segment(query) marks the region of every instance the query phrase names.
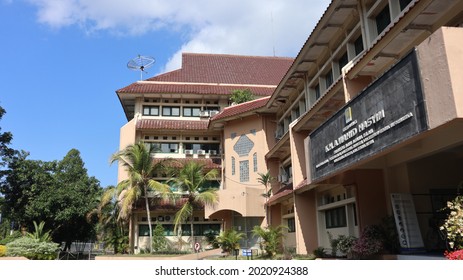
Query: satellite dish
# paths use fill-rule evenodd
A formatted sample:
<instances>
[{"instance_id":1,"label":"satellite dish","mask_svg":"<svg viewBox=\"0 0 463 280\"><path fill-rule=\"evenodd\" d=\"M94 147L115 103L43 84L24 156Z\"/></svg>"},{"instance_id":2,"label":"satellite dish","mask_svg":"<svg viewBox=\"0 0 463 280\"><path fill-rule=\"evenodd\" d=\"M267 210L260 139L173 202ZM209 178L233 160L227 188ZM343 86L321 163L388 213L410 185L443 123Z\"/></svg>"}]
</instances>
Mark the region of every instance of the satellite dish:
<instances>
[{"instance_id":1,"label":"satellite dish","mask_svg":"<svg viewBox=\"0 0 463 280\"><path fill-rule=\"evenodd\" d=\"M127 64L127 67L132 70L139 71L140 71L141 78L139 79L143 80L142 75L144 71L145 73L145 69L150 68L155 63L155 59L152 57L148 56L144 56L138 55L139 56L135 58L130 60Z\"/></svg>"}]
</instances>

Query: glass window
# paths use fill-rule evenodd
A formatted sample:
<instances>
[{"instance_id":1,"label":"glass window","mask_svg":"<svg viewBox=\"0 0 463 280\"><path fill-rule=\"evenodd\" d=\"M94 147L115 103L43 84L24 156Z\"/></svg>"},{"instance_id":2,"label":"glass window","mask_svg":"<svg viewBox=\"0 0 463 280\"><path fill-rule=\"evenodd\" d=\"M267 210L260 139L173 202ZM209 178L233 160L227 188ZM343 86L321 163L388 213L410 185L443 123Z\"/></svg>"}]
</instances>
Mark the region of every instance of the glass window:
<instances>
[{"instance_id":1,"label":"glass window","mask_svg":"<svg viewBox=\"0 0 463 280\"><path fill-rule=\"evenodd\" d=\"M340 58L338 62L340 72L340 74L342 69L346 64L347 66L348 60L348 56L346 51Z\"/></svg>"},{"instance_id":2,"label":"glass window","mask_svg":"<svg viewBox=\"0 0 463 280\"><path fill-rule=\"evenodd\" d=\"M240 182L248 182L249 180L249 161L247 160L243 161L241 161L239 162L240 166Z\"/></svg>"},{"instance_id":3,"label":"glass window","mask_svg":"<svg viewBox=\"0 0 463 280\"><path fill-rule=\"evenodd\" d=\"M186 117L199 117L200 115L201 109L198 107L183 107L183 116Z\"/></svg>"},{"instance_id":4,"label":"glass window","mask_svg":"<svg viewBox=\"0 0 463 280\"><path fill-rule=\"evenodd\" d=\"M146 116L159 116L159 106L143 106L143 115Z\"/></svg>"},{"instance_id":5,"label":"glass window","mask_svg":"<svg viewBox=\"0 0 463 280\"><path fill-rule=\"evenodd\" d=\"M412 0L399 0L400 5L400 9L403 10L405 9Z\"/></svg>"},{"instance_id":6,"label":"glass window","mask_svg":"<svg viewBox=\"0 0 463 280\"><path fill-rule=\"evenodd\" d=\"M347 227L346 210L345 206L335 208L331 209L325 211L325 218L326 228L332 228Z\"/></svg>"},{"instance_id":7,"label":"glass window","mask_svg":"<svg viewBox=\"0 0 463 280\"><path fill-rule=\"evenodd\" d=\"M327 90L331 85L333 83L333 79L332 70L331 70L326 74L325 78L326 88Z\"/></svg>"},{"instance_id":8,"label":"glass window","mask_svg":"<svg viewBox=\"0 0 463 280\"><path fill-rule=\"evenodd\" d=\"M231 158L232 162L231 165L232 163L231 169L232 167L232 175L235 175L235 167L236 169L235 162L235 158L233 157Z\"/></svg>"},{"instance_id":9,"label":"glass window","mask_svg":"<svg viewBox=\"0 0 463 280\"><path fill-rule=\"evenodd\" d=\"M180 116L180 107L163 106L162 109L162 115L165 116Z\"/></svg>"},{"instance_id":10,"label":"glass window","mask_svg":"<svg viewBox=\"0 0 463 280\"><path fill-rule=\"evenodd\" d=\"M295 218L289 218L287 221L288 232L295 232Z\"/></svg>"},{"instance_id":11,"label":"glass window","mask_svg":"<svg viewBox=\"0 0 463 280\"><path fill-rule=\"evenodd\" d=\"M377 31L378 35L390 24L391 20L390 16L389 5L386 5L381 12L377 15L375 19L376 23Z\"/></svg>"},{"instance_id":12,"label":"glass window","mask_svg":"<svg viewBox=\"0 0 463 280\"><path fill-rule=\"evenodd\" d=\"M257 153L254 153L253 156L253 167L254 167L253 171L256 172L258 171L257 160Z\"/></svg>"},{"instance_id":13,"label":"glass window","mask_svg":"<svg viewBox=\"0 0 463 280\"><path fill-rule=\"evenodd\" d=\"M355 40L354 44L355 52L355 54L356 56L362 52L364 48L363 47L363 39L361 35Z\"/></svg>"},{"instance_id":14,"label":"glass window","mask_svg":"<svg viewBox=\"0 0 463 280\"><path fill-rule=\"evenodd\" d=\"M315 93L316 100L317 100L319 99L321 94L320 93L320 87L318 83L315 88L314 87Z\"/></svg>"},{"instance_id":15,"label":"glass window","mask_svg":"<svg viewBox=\"0 0 463 280\"><path fill-rule=\"evenodd\" d=\"M179 145L178 143L151 143L152 148L153 148L155 153L178 153L178 149Z\"/></svg>"}]
</instances>

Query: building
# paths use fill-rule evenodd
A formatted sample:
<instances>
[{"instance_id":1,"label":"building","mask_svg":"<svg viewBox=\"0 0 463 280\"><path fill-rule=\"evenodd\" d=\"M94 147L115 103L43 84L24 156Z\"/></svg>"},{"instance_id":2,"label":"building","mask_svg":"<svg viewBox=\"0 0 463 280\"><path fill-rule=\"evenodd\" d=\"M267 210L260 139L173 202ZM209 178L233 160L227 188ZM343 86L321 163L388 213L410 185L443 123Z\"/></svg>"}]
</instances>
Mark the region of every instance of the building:
<instances>
[{"instance_id":1,"label":"building","mask_svg":"<svg viewBox=\"0 0 463 280\"><path fill-rule=\"evenodd\" d=\"M194 59L201 57L230 59L234 56L184 54L182 69L135 83L117 92L129 121L121 130L121 148L140 139L149 142L159 142L168 149L160 157L190 158L208 161L212 168L221 168L220 203L215 208L198 211L198 223L218 223L221 229L233 227L248 234L246 247L255 246L249 232L253 225L284 225L289 229L285 233L285 246L301 254L310 253L318 247L330 248L329 235L359 236L367 226L381 223L385 217L395 222L402 252L445 250L445 243L439 236L438 226L444 217L439 210L457 193L457 185L463 181L461 170L463 163L463 85L461 65L463 61L463 2L447 0L332 0L295 59L260 58L279 66L257 68L243 76L235 74L248 69L254 57L238 57L231 71L221 72L216 64ZM230 90L248 88L262 98L234 106L227 106ZM272 182L272 195L267 201L262 195L263 187L257 183L258 175L267 171L277 179ZM198 107L196 116L184 116L183 108ZM173 116L162 116L164 106L178 112ZM134 216L140 228L144 224L142 212ZM132 234L138 236L140 231L136 225ZM207 150L217 150L217 160L214 154ZM271 68L273 74L263 77ZM200 118L204 111L208 118Z\"/></svg>"},{"instance_id":2,"label":"building","mask_svg":"<svg viewBox=\"0 0 463 280\"><path fill-rule=\"evenodd\" d=\"M277 126L276 131L267 130L266 135L275 135L277 140L265 156L272 175L279 180L273 184L273 195L268 202L271 212L271 225L288 225L286 247L294 247L299 254L310 253L319 246L330 249L328 233L358 236L366 226L380 223L383 218L392 217L396 224L402 252L444 250L445 246L438 234L438 226L444 217L439 213L446 201L456 195L457 186L463 179L461 168L463 164L463 104L462 79L463 47L461 40L463 33L463 1L401 0L362 1L350 0L333 0L329 5L292 64L265 106L270 111L277 110L274 117Z\"/></svg>"},{"instance_id":3,"label":"building","mask_svg":"<svg viewBox=\"0 0 463 280\"><path fill-rule=\"evenodd\" d=\"M219 169L222 180L210 182L210 186L220 189L220 204L213 209L208 209L205 216L205 209L198 209L195 213L195 236L203 236L209 231L217 235L221 229L233 228L250 233L252 226L262 224L264 217L264 200L261 195L263 187L257 185L256 174L267 170L263 157L265 153L258 144L263 134L262 127L249 128L247 132L236 130L237 138L241 139L237 145L240 149L236 158L236 167L230 163L227 172L235 169L248 170L247 177L240 178L234 175L227 175L225 163L226 159L224 145L231 141L229 137L224 138L222 128L213 129L209 128L209 119L222 111L227 113L243 106L238 105L230 110L224 109L230 105L229 97L232 91L249 89L256 97L270 96L293 61L289 58L201 54L184 53L182 57L182 65L180 69L165 73L142 81L138 81L116 91L128 121L120 130L120 150L139 141L155 146L158 152L153 155L154 159L172 158L179 162L190 160L198 161L208 169ZM148 247L148 223L143 204L136 205L131 222L129 242L135 251ZM176 237L173 231L173 218L179 205L157 205L151 212L151 221L162 224L169 239L174 242ZM118 173L118 182L128 177L125 170L120 166ZM183 233L185 241L189 235L189 228L186 224ZM159 181L167 181L163 174L159 174L155 179ZM259 155L259 168L254 162ZM245 157L248 165L244 165Z\"/></svg>"}]
</instances>

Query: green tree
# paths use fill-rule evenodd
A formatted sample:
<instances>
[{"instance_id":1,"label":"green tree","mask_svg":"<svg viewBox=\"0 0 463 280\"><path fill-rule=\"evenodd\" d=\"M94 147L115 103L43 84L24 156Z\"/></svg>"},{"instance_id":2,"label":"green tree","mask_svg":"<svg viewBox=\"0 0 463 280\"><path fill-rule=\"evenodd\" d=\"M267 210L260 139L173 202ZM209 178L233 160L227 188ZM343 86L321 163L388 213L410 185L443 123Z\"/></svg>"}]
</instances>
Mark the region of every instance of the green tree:
<instances>
[{"instance_id":1,"label":"green tree","mask_svg":"<svg viewBox=\"0 0 463 280\"><path fill-rule=\"evenodd\" d=\"M273 258L280 249L283 236L283 229L286 227L279 225L281 226L275 227L270 226L264 229L259 226L255 226L252 231L254 236L260 238L261 240L260 244L262 249L266 252L267 257Z\"/></svg>"},{"instance_id":2,"label":"green tree","mask_svg":"<svg viewBox=\"0 0 463 280\"><path fill-rule=\"evenodd\" d=\"M244 235L244 233L240 233L233 229L229 229L220 233L220 235L216 238L217 242L224 252L231 252L234 250L239 249L239 244L242 239L243 239Z\"/></svg>"},{"instance_id":3,"label":"green tree","mask_svg":"<svg viewBox=\"0 0 463 280\"><path fill-rule=\"evenodd\" d=\"M4 166L4 163L3 158L12 156L14 152L14 150L8 147L12 139L12 135L11 132L1 132L1 126L0 128L0 166ZM0 121L6 112L0 105Z\"/></svg>"},{"instance_id":4,"label":"green tree","mask_svg":"<svg viewBox=\"0 0 463 280\"><path fill-rule=\"evenodd\" d=\"M168 246L167 240L164 234L164 229L162 225L161 224L157 224L154 230L153 239L153 250L156 252L162 252L167 250Z\"/></svg>"},{"instance_id":5,"label":"green tree","mask_svg":"<svg viewBox=\"0 0 463 280\"><path fill-rule=\"evenodd\" d=\"M116 153L111 157L111 163L118 161L126 170L128 174L128 179L121 181L117 186L120 194L121 202L121 208L118 216L123 219L129 219L129 222L133 222L131 218L133 205L142 197L144 197L149 230L149 240L150 252L153 252L152 241L152 229L149 198L167 198L170 192L170 187L152 179L155 173L163 169L162 163L155 163L152 157L155 149L151 146L148 148L143 142L139 142L128 146L123 150Z\"/></svg>"},{"instance_id":6,"label":"green tree","mask_svg":"<svg viewBox=\"0 0 463 280\"><path fill-rule=\"evenodd\" d=\"M268 206L267 204L269 196L270 198L271 193L271 189L269 189L271 183L274 179L275 178L270 175L270 171L269 170L265 173L258 173L258 177L257 181L265 187L265 193L262 195L264 196L266 200L265 207L266 218L267 226L268 227L270 222L269 219Z\"/></svg>"},{"instance_id":7,"label":"green tree","mask_svg":"<svg viewBox=\"0 0 463 280\"><path fill-rule=\"evenodd\" d=\"M176 233L178 229L189 217L190 221L191 244L193 249L194 243L194 208L197 207L212 206L218 203L218 195L215 189L205 189L209 182L209 181L217 179L218 172L216 169L212 169L207 172L204 169L204 165L198 163L194 161L187 161L182 168L181 167L171 180L168 180L176 186L186 199L181 208L177 212L174 219L174 230Z\"/></svg>"},{"instance_id":8,"label":"green tree","mask_svg":"<svg viewBox=\"0 0 463 280\"><path fill-rule=\"evenodd\" d=\"M108 186L101 196L98 207L89 212L87 216L87 220L92 221L95 217L98 221L97 228L97 232L99 239L112 246L115 254L126 252L127 246L127 234L128 236L127 226L124 219L118 219L120 207L120 204L118 198L118 190L113 186Z\"/></svg>"},{"instance_id":9,"label":"green tree","mask_svg":"<svg viewBox=\"0 0 463 280\"><path fill-rule=\"evenodd\" d=\"M16 152L14 156L9 159L4 179L0 184L0 190L5 198L5 207L9 210L11 218L22 227L26 227L32 231L33 221L45 221L47 229L51 229L52 238L56 242L66 242L68 248L73 240L88 240L94 238L94 224L87 222L86 215L96 204L100 191L99 182L93 177L88 176L79 152L73 148L61 161L47 162L27 159L28 154L24 151Z\"/></svg>"},{"instance_id":10,"label":"green tree","mask_svg":"<svg viewBox=\"0 0 463 280\"><path fill-rule=\"evenodd\" d=\"M249 89L244 89L246 90L233 90L230 97L230 101L234 103L238 104L250 101L254 99L254 97L252 93Z\"/></svg>"}]
</instances>

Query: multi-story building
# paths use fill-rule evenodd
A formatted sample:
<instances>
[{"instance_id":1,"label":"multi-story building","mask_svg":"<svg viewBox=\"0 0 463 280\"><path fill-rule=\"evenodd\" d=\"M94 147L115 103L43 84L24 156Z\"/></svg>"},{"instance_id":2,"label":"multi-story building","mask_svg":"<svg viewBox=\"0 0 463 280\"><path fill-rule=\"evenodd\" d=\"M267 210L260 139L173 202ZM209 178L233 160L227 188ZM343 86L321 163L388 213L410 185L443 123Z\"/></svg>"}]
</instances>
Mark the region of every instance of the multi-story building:
<instances>
[{"instance_id":1,"label":"multi-story building","mask_svg":"<svg viewBox=\"0 0 463 280\"><path fill-rule=\"evenodd\" d=\"M129 121L121 130L121 148L138 140L156 143L167 151L159 157L191 158L208 162L211 168L221 168L220 201L215 208L198 211L198 223L215 223L223 229L232 227L248 233L254 225L286 225L285 248L293 248L300 254L309 253L320 246L330 248L329 236L349 235L358 237L367 226L377 224L387 217L395 223L402 251L429 250L444 250L445 242L440 238L439 225L445 217L440 212L446 201L456 195L458 184L463 181L461 170L463 163L463 85L461 65L463 61L463 1L439 0L332 0L295 59L261 58L272 65L256 69L251 62L255 57L235 57L238 65L220 70L216 64L192 58L220 58L224 56L185 54L182 69L133 84L117 92ZM229 107L228 96L231 90L246 88L263 97L253 101ZM262 195L264 187L257 182L258 175L268 170L275 179L272 183L272 195L267 201ZM136 225L131 233L138 236L144 223L142 210L135 215ZM189 107L199 107L195 117L189 115ZM248 235L245 246L253 246L255 241ZM202 111L209 111L209 119L201 119ZM215 154L208 150L216 150L218 157L214 159Z\"/></svg>"},{"instance_id":2,"label":"multi-story building","mask_svg":"<svg viewBox=\"0 0 463 280\"><path fill-rule=\"evenodd\" d=\"M155 146L157 152L153 155L154 159L171 158L179 162L190 160L198 161L208 169L218 169L222 180L210 182L210 187L217 187L220 192L220 204L204 213L204 209L195 209L195 236L202 236L209 231L217 234L221 230L232 227L244 232L249 232L254 225L262 225L264 217L262 187L257 185L256 174L267 170L259 140L263 133L262 127L235 130L235 139L225 138L222 129L213 129L209 127L209 118L213 117L221 111L234 111L226 109L230 104L229 98L233 90L249 90L257 97L270 96L293 61L289 58L200 54L185 53L182 57L182 68L134 83L116 91L129 122L120 129L120 150L139 141ZM130 225L130 243L135 251L148 246L148 224L143 203L134 209ZM175 240L173 217L179 205L154 205L151 215L152 223L161 223L172 242ZM224 145L229 141L236 142L236 162L230 162L225 169L224 159L229 160L224 154ZM118 173L118 181L125 179L127 174L121 166ZM189 228L186 224L183 233L185 240L190 235ZM159 181L168 180L161 173L155 179ZM230 175L224 170L233 171Z\"/></svg>"},{"instance_id":3,"label":"multi-story building","mask_svg":"<svg viewBox=\"0 0 463 280\"><path fill-rule=\"evenodd\" d=\"M275 135L277 140L265 156L272 175L279 180L273 184L273 195L268 202L271 211L271 225L288 225L286 247L295 247L298 253L309 253L318 247L330 248L329 236L347 235L358 236L366 226L381 223L382 219L389 216L395 221L402 251L443 250L445 243L439 238L438 227L444 217L440 212L446 201L456 195L458 184L463 181L463 133L462 126L463 108L462 75L463 51L463 1L403 0L333 0L329 5L266 105L267 110L277 110L274 121L278 124ZM269 130L266 135L273 135L274 131Z\"/></svg>"}]
</instances>

